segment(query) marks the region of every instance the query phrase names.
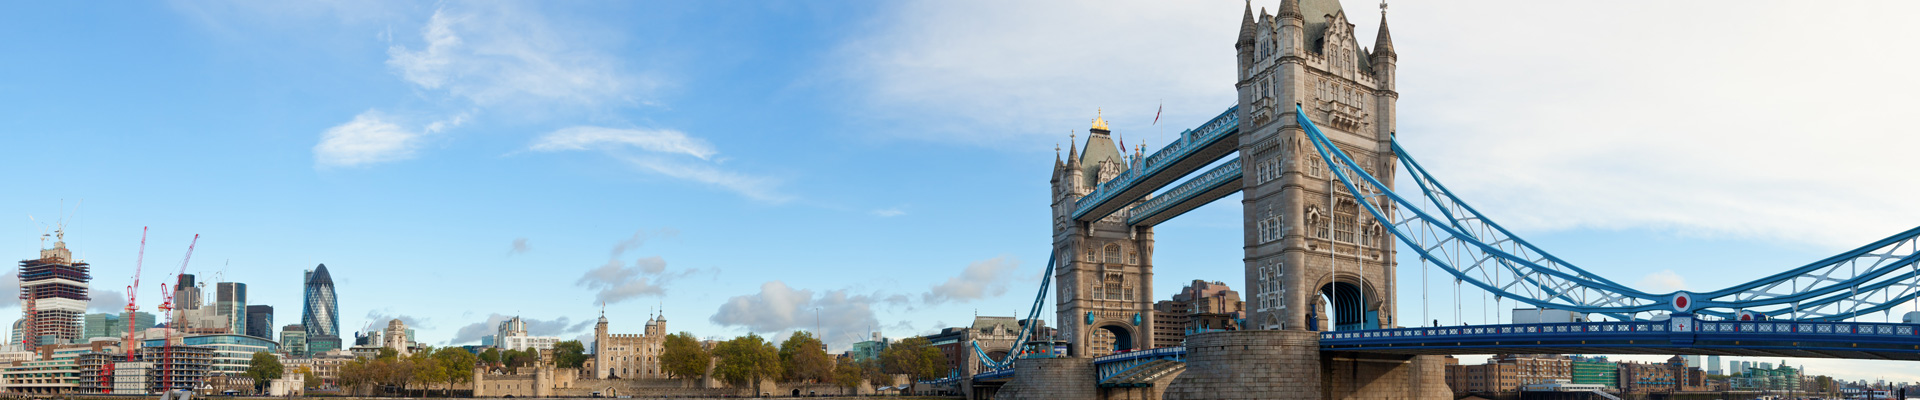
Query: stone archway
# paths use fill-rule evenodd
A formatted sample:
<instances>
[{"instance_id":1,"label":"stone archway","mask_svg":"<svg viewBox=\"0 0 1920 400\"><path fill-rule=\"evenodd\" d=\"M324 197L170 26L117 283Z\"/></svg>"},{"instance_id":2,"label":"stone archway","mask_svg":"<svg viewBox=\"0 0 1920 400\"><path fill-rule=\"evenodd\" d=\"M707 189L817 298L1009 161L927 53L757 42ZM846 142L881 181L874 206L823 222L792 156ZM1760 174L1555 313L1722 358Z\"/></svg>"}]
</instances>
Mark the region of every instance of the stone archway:
<instances>
[{"instance_id":1,"label":"stone archway","mask_svg":"<svg viewBox=\"0 0 1920 400\"><path fill-rule=\"evenodd\" d=\"M1138 349L1142 348L1138 335L1134 332L1132 327L1118 323L1106 323L1093 327L1095 331L1105 333L1113 339L1112 348L1092 349L1094 353L1090 355L1096 357L1103 355Z\"/></svg>"}]
</instances>

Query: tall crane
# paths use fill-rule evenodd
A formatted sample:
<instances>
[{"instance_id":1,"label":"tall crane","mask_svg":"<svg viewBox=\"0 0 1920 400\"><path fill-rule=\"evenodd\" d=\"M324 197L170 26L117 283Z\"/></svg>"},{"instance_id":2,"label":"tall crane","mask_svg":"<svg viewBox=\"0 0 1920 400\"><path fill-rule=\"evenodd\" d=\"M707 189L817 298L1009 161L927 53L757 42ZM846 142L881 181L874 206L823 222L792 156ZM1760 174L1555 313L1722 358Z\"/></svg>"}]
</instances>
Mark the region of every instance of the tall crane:
<instances>
[{"instance_id":1,"label":"tall crane","mask_svg":"<svg viewBox=\"0 0 1920 400\"><path fill-rule=\"evenodd\" d=\"M144 251L149 227L143 227L140 245L136 260L136 269L133 275L133 281L127 292L129 301L125 309L127 313L126 319L122 321L128 326L128 333L121 346L126 349L126 355L124 361L130 362L134 361L134 353L137 346L135 332L137 324L137 305L136 301L144 256ZM108 360L99 379L102 393L112 393L111 381L114 374L115 365L112 361Z\"/></svg>"},{"instance_id":2,"label":"tall crane","mask_svg":"<svg viewBox=\"0 0 1920 400\"><path fill-rule=\"evenodd\" d=\"M166 314L167 322L166 336L163 345L161 365L161 382L163 395L170 394L173 389L170 371L172 364L172 350L173 338L176 327L172 312L174 293L164 281L161 285L161 294L164 302L158 306L158 310ZM199 236L197 233L193 238L174 279L177 283L179 275L183 274L191 258Z\"/></svg>"}]
</instances>

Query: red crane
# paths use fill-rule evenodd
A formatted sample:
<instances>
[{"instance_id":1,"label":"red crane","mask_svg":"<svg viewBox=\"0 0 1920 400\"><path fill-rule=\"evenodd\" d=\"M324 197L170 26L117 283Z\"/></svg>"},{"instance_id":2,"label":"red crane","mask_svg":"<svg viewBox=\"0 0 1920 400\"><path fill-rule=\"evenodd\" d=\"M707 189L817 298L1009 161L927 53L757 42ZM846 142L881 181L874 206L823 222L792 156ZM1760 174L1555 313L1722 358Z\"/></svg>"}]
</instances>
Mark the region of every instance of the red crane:
<instances>
[{"instance_id":1,"label":"red crane","mask_svg":"<svg viewBox=\"0 0 1920 400\"><path fill-rule=\"evenodd\" d=\"M163 302L158 309L167 315L167 323L166 336L163 346L161 365L161 382L163 395L171 392L173 382L171 381L170 368L172 364L172 344L173 334L177 328L173 319L173 293L164 281L161 285L161 294ZM183 274L189 262L199 235L196 233L183 260L179 272L174 276L177 283L179 275Z\"/></svg>"},{"instance_id":2,"label":"red crane","mask_svg":"<svg viewBox=\"0 0 1920 400\"><path fill-rule=\"evenodd\" d=\"M126 307L127 315L124 321L128 327L128 333L122 345L126 350L126 357L124 361L130 362L134 361L134 352L137 345L135 334L137 315L137 308L136 301L140 275L144 258L144 250L148 231L148 227L143 227L141 242L136 260L136 269L133 275L133 283L128 288L129 301ZM102 377L98 378L102 388L102 393L112 393L111 383L115 365L110 358L104 367Z\"/></svg>"}]
</instances>

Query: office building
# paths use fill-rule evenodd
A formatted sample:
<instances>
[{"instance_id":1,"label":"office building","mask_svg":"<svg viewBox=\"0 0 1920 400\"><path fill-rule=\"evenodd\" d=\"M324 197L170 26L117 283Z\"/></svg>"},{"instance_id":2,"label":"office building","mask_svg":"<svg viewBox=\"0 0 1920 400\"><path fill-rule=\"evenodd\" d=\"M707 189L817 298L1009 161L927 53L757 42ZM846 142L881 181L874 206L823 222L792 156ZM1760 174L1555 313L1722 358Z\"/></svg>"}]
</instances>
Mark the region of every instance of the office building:
<instances>
[{"instance_id":1,"label":"office building","mask_svg":"<svg viewBox=\"0 0 1920 400\"><path fill-rule=\"evenodd\" d=\"M54 247L41 249L38 258L20 261L17 269L24 322L20 329L26 332L23 339L29 352L40 346L62 343L75 343L83 341L83 319L89 303L90 264L74 258L63 242L64 232L56 229Z\"/></svg>"},{"instance_id":2,"label":"office building","mask_svg":"<svg viewBox=\"0 0 1920 400\"><path fill-rule=\"evenodd\" d=\"M296 358L308 357L310 354L308 351L306 341L306 331L304 326L296 324L286 326L281 330L280 341L282 348L283 354Z\"/></svg>"},{"instance_id":3,"label":"office building","mask_svg":"<svg viewBox=\"0 0 1920 400\"><path fill-rule=\"evenodd\" d=\"M1239 330L1239 321L1244 319L1246 305L1238 293L1222 282L1215 281L1194 280L1170 299L1154 303L1156 315L1153 321L1154 343L1149 344L1152 348L1182 346L1187 335L1201 332ZM1095 340L1103 342L1108 339L1096 334ZM1105 347L1096 346L1096 348L1108 348L1112 345L1107 342Z\"/></svg>"},{"instance_id":4,"label":"office building","mask_svg":"<svg viewBox=\"0 0 1920 400\"><path fill-rule=\"evenodd\" d=\"M307 354L317 354L342 348L339 328L337 299L333 281L327 268L323 263L316 268L305 273L304 288L304 301L301 325L306 329Z\"/></svg>"},{"instance_id":5,"label":"office building","mask_svg":"<svg viewBox=\"0 0 1920 400\"><path fill-rule=\"evenodd\" d=\"M220 282L216 284L218 292L215 306L216 314L226 319L226 325L230 329L229 333L238 334L244 334L247 326L246 310L247 306L247 284L234 282Z\"/></svg>"},{"instance_id":6,"label":"office building","mask_svg":"<svg viewBox=\"0 0 1920 400\"><path fill-rule=\"evenodd\" d=\"M175 349L184 346L209 348L214 351L208 373L212 375L222 375L237 376L243 374L251 364L252 355L257 352L279 353L279 343L261 338L236 334L191 335L177 339ZM143 342L144 348L160 348L166 339L150 339Z\"/></svg>"},{"instance_id":7,"label":"office building","mask_svg":"<svg viewBox=\"0 0 1920 400\"><path fill-rule=\"evenodd\" d=\"M516 316L501 322L495 333L490 340L495 347L505 350L552 349L554 345L560 341L559 337L545 336L530 336L527 330L527 325L520 317Z\"/></svg>"},{"instance_id":8,"label":"office building","mask_svg":"<svg viewBox=\"0 0 1920 400\"><path fill-rule=\"evenodd\" d=\"M180 274L174 288L174 305L175 310L197 309L201 307L204 303L204 298L202 294L202 288L196 286L195 275L191 274Z\"/></svg>"},{"instance_id":9,"label":"office building","mask_svg":"<svg viewBox=\"0 0 1920 400\"><path fill-rule=\"evenodd\" d=\"M128 327L123 323L124 315L108 313L95 313L85 315L83 326L83 340L95 338L124 338L128 332ZM155 326L155 315L144 312L137 312L135 319L135 330L142 330Z\"/></svg>"},{"instance_id":10,"label":"office building","mask_svg":"<svg viewBox=\"0 0 1920 400\"><path fill-rule=\"evenodd\" d=\"M271 340L275 340L273 315L274 311L272 307L267 305L249 305L246 309L246 327L243 333L247 335Z\"/></svg>"},{"instance_id":11,"label":"office building","mask_svg":"<svg viewBox=\"0 0 1920 400\"><path fill-rule=\"evenodd\" d=\"M1709 375L1724 375L1723 371L1721 367L1722 363L1721 356L1717 355L1712 355L1707 357L1707 370Z\"/></svg>"}]
</instances>

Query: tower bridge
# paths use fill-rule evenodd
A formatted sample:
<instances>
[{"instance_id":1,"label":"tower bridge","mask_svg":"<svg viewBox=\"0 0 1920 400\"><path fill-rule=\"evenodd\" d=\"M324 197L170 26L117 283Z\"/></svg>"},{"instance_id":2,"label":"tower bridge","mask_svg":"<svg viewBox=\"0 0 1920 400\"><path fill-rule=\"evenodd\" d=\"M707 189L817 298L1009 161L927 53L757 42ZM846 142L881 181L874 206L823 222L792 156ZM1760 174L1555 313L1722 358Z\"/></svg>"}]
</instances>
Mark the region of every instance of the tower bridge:
<instances>
[{"instance_id":1,"label":"tower bridge","mask_svg":"<svg viewBox=\"0 0 1920 400\"><path fill-rule=\"evenodd\" d=\"M1439 355L1527 352L1630 354L1700 354L1920 360L1920 325L1855 322L1853 316L1882 311L1914 299L1920 287L1920 227L1810 264L1716 291L1652 293L1625 286L1552 255L1502 227L1453 194L1396 141L1396 56L1384 14L1372 48L1362 47L1337 0L1282 0L1277 15L1246 9L1236 45L1238 102L1151 154L1121 154L1105 121L1096 117L1084 142L1071 143L1065 159L1057 159L1051 175L1052 254L1028 318L1037 318L1048 300L1055 304L1058 339L1036 340L1023 330L1013 343L1027 348L999 358L974 345L984 365L980 374L925 383L952 386L974 398L1330 399L1335 398L1451 399ZM1244 278L1251 295L1244 330L1193 334L1182 347L1152 348L1154 226L1234 193L1242 196ZM1462 283L1531 306L1592 314L1612 321L1448 327L1403 327L1396 319L1396 271L1403 248L1422 265L1440 269ZM1401 171L1415 183L1403 194L1395 191L1393 179Z\"/></svg>"}]
</instances>

